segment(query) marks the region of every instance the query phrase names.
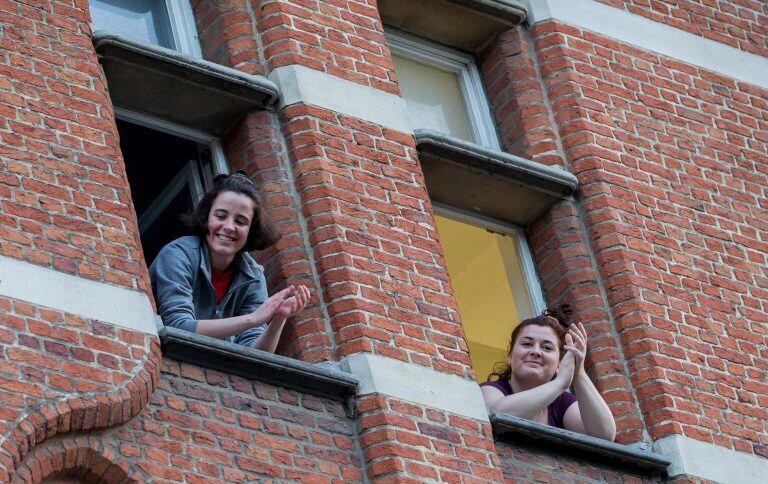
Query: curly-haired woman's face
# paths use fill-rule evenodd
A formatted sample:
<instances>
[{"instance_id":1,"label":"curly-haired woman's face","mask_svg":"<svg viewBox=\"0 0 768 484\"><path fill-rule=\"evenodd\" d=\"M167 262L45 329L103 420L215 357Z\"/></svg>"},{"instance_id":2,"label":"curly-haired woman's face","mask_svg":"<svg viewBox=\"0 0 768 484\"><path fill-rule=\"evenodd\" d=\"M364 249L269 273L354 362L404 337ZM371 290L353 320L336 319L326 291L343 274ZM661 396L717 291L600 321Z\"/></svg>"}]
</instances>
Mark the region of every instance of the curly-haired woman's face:
<instances>
[{"instance_id":1,"label":"curly-haired woman's face","mask_svg":"<svg viewBox=\"0 0 768 484\"><path fill-rule=\"evenodd\" d=\"M551 327L532 324L525 327L521 330L508 357L508 361L513 378L538 381L542 384L550 381L557 371L560 353L557 334Z\"/></svg>"},{"instance_id":2,"label":"curly-haired woman's face","mask_svg":"<svg viewBox=\"0 0 768 484\"><path fill-rule=\"evenodd\" d=\"M234 258L237 253L245 246L254 214L253 201L244 194L228 191L221 193L214 199L208 216L206 241L211 254L212 264L221 271L222 263L225 268Z\"/></svg>"}]
</instances>

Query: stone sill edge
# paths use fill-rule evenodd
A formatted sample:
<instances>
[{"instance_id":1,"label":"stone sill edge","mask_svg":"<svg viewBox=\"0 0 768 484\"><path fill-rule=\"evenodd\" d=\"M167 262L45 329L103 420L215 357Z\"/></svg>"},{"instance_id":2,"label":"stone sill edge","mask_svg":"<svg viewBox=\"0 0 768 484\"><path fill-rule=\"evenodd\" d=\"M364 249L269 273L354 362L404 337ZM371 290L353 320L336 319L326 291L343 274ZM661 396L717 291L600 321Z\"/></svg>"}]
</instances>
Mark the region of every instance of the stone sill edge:
<instances>
[{"instance_id":1,"label":"stone sill edge","mask_svg":"<svg viewBox=\"0 0 768 484\"><path fill-rule=\"evenodd\" d=\"M489 419L496 437L512 437L521 436L532 441L538 441L544 444L555 444L559 447L592 457L596 461L619 467L627 467L639 470L652 475L657 475L663 473L671 463L670 459L663 455L648 451L642 450L570 431L549 426L545 426L531 421L503 414L493 413Z\"/></svg>"},{"instance_id":2,"label":"stone sill edge","mask_svg":"<svg viewBox=\"0 0 768 484\"><path fill-rule=\"evenodd\" d=\"M190 332L164 326L158 333L164 357L183 362L287 388L301 392L339 401L346 402L355 395L359 380L355 376L333 368L322 364L311 364L283 356L273 354Z\"/></svg>"},{"instance_id":3,"label":"stone sill edge","mask_svg":"<svg viewBox=\"0 0 768 484\"><path fill-rule=\"evenodd\" d=\"M418 148L428 150L432 147L445 150L475 160L477 169L484 166L493 167L501 173L516 179L516 174L522 175L528 179L527 186L550 192L560 197L571 196L578 189L578 179L572 174L562 169L549 166L506 153L488 148L435 131L427 129L416 129L413 134Z\"/></svg>"},{"instance_id":4,"label":"stone sill edge","mask_svg":"<svg viewBox=\"0 0 768 484\"><path fill-rule=\"evenodd\" d=\"M528 15L527 9L524 3L518 0L448 0L454 3L459 4L468 8L505 21L512 25L517 25L525 21Z\"/></svg>"},{"instance_id":5,"label":"stone sill edge","mask_svg":"<svg viewBox=\"0 0 768 484\"><path fill-rule=\"evenodd\" d=\"M157 45L148 44L125 37L106 30L98 30L92 33L92 41L97 52L101 52L105 47L110 46L119 48L163 62L194 71L200 74L255 91L266 96L265 106L274 104L279 96L279 89L276 84L264 77L245 73L232 68L205 60L194 58L180 52Z\"/></svg>"}]
</instances>

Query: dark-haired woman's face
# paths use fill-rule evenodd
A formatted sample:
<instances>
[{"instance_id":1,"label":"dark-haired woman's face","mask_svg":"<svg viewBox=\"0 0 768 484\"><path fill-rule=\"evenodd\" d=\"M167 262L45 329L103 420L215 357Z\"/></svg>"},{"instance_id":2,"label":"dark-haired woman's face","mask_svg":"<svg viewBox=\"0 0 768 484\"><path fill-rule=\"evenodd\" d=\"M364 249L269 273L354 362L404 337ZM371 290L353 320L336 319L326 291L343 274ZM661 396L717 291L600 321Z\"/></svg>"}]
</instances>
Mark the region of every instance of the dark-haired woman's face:
<instances>
[{"instance_id":1,"label":"dark-haired woman's face","mask_svg":"<svg viewBox=\"0 0 768 484\"><path fill-rule=\"evenodd\" d=\"M555 374L559 365L560 353L558 336L551 327L532 324L523 328L518 335L511 352L508 356L508 360L513 378L538 381L542 384L550 381Z\"/></svg>"},{"instance_id":2,"label":"dark-haired woman's face","mask_svg":"<svg viewBox=\"0 0 768 484\"><path fill-rule=\"evenodd\" d=\"M218 269L226 268L240 250L245 246L254 214L254 208L253 201L246 195L230 191L224 191L214 199L208 216L206 241L210 252L213 266Z\"/></svg>"}]
</instances>

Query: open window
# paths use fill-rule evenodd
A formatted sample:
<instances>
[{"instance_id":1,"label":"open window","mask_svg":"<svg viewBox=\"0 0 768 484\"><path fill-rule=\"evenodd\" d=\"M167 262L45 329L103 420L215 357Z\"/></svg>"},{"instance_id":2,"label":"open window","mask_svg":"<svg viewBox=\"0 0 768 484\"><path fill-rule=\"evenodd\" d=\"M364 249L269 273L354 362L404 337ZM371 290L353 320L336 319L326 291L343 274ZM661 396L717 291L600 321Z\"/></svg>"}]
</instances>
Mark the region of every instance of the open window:
<instances>
[{"instance_id":1,"label":"open window","mask_svg":"<svg viewBox=\"0 0 768 484\"><path fill-rule=\"evenodd\" d=\"M93 31L104 30L148 44L158 45L170 49L175 50L196 58L202 58L194 17L188 0L89 0Z\"/></svg>"},{"instance_id":2,"label":"open window","mask_svg":"<svg viewBox=\"0 0 768 484\"><path fill-rule=\"evenodd\" d=\"M470 351L473 368L479 381L483 382L492 371L495 363L506 360L509 336L519 321L533 316L540 312L545 306L528 245L522 229L450 207L435 205L435 220Z\"/></svg>"},{"instance_id":3,"label":"open window","mask_svg":"<svg viewBox=\"0 0 768 484\"><path fill-rule=\"evenodd\" d=\"M151 263L164 245L188 232L181 220L182 215L191 211L195 204L211 186L213 177L217 174L229 172L218 140L214 137L126 110L117 110L117 125L120 136L120 142L138 221L142 244L147 264Z\"/></svg>"}]
</instances>

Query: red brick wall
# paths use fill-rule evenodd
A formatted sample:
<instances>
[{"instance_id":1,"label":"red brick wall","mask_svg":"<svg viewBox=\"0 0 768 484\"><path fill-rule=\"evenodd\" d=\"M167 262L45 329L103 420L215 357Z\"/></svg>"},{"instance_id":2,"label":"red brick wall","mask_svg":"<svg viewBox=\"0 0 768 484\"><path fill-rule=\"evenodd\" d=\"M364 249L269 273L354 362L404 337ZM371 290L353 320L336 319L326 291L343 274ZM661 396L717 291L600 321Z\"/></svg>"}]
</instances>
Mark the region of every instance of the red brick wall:
<instances>
[{"instance_id":1,"label":"red brick wall","mask_svg":"<svg viewBox=\"0 0 768 484\"><path fill-rule=\"evenodd\" d=\"M37 3L7 1L0 3L0 49L4 53L0 60L0 254L79 277L149 293L148 277L137 236L137 230L106 83L91 44L86 4L56 1ZM153 390L159 348L154 337L22 301L0 298L0 347L3 362L0 368L0 397L2 404L0 480L5 481L31 449L58 434L113 426L137 415ZM48 290L42 280L40 290Z\"/></svg>"},{"instance_id":2,"label":"red brick wall","mask_svg":"<svg viewBox=\"0 0 768 484\"><path fill-rule=\"evenodd\" d=\"M655 21L755 54L763 56L768 55L768 33L765 27L768 17L768 8L765 2L758 0L738 0L734 1L714 0L687 0L674 2L645 0L596 0L602 3L634 13Z\"/></svg>"},{"instance_id":3,"label":"red brick wall","mask_svg":"<svg viewBox=\"0 0 768 484\"><path fill-rule=\"evenodd\" d=\"M35 446L60 434L86 431L118 425L137 415L147 402L155 387L159 346L155 337L19 301L0 297L0 349L3 358L0 367L0 481L7 482L17 466Z\"/></svg>"},{"instance_id":4,"label":"red brick wall","mask_svg":"<svg viewBox=\"0 0 768 484\"><path fill-rule=\"evenodd\" d=\"M343 404L169 360L162 360L162 371L157 389L140 415L124 426L91 434L94 439L73 436L62 437L37 448L20 472L48 476L79 471L77 455L81 466L101 464L95 471L128 474L139 481L151 482L160 479L176 482L209 482L213 480L240 482L261 479L294 480L317 482L353 482L362 480L361 462L354 438L354 422L345 416ZM58 464L56 457L68 450L73 454L68 463ZM99 442L95 449L89 444Z\"/></svg>"},{"instance_id":5,"label":"red brick wall","mask_svg":"<svg viewBox=\"0 0 768 484\"><path fill-rule=\"evenodd\" d=\"M571 456L565 456L555 448L544 450L542 448L517 445L511 442L497 441L496 446L504 479L510 482L574 482L597 483L602 482L639 483L664 482L660 477L652 478L624 470L620 470L604 465Z\"/></svg>"},{"instance_id":6,"label":"red brick wall","mask_svg":"<svg viewBox=\"0 0 768 484\"><path fill-rule=\"evenodd\" d=\"M561 150L558 145L558 136L553 124L537 63L527 31L522 28L515 28L502 34L482 52L477 61L482 73L490 107L495 118L502 148L506 152L548 165L563 165L564 161Z\"/></svg>"},{"instance_id":7,"label":"red brick wall","mask_svg":"<svg viewBox=\"0 0 768 484\"><path fill-rule=\"evenodd\" d=\"M260 75L264 74L262 51L259 47L259 40L254 26L256 21L249 2L245 0L222 2L216 2L208 0L191 0L190 3L194 11L199 36L204 58L251 74Z\"/></svg>"},{"instance_id":8,"label":"red brick wall","mask_svg":"<svg viewBox=\"0 0 768 484\"><path fill-rule=\"evenodd\" d=\"M148 291L148 277L140 249L127 180L119 149L111 104L107 94L106 83L91 44L88 11L69 2L45 2L45 8L37 8L22 2L6 1L1 4L3 28L0 34L0 49L7 53L0 61L0 212L0 251L4 255L86 278Z\"/></svg>"},{"instance_id":9,"label":"red brick wall","mask_svg":"<svg viewBox=\"0 0 768 484\"><path fill-rule=\"evenodd\" d=\"M287 65L300 65L391 93L399 93L394 80L391 58L385 40L375 0L308 2L297 0L268 0L254 3L253 12L258 21L257 28L260 33L264 58L270 70Z\"/></svg>"},{"instance_id":10,"label":"red brick wall","mask_svg":"<svg viewBox=\"0 0 768 484\"><path fill-rule=\"evenodd\" d=\"M406 482L415 484L427 480L443 482L499 482L502 476L498 469L499 463L494 448L489 424L382 396L375 395L362 398L357 405L360 444L367 465L368 477L379 482Z\"/></svg>"},{"instance_id":11,"label":"red brick wall","mask_svg":"<svg viewBox=\"0 0 768 484\"><path fill-rule=\"evenodd\" d=\"M579 179L589 242L596 260L648 431L653 439L676 433L746 452L765 442L766 429L763 409L768 399L768 388L764 382L767 312L766 302L766 193L768 174L760 168L767 163L764 113L768 93L757 88L552 21L537 25L532 31L543 75L570 169Z\"/></svg>"}]
</instances>

